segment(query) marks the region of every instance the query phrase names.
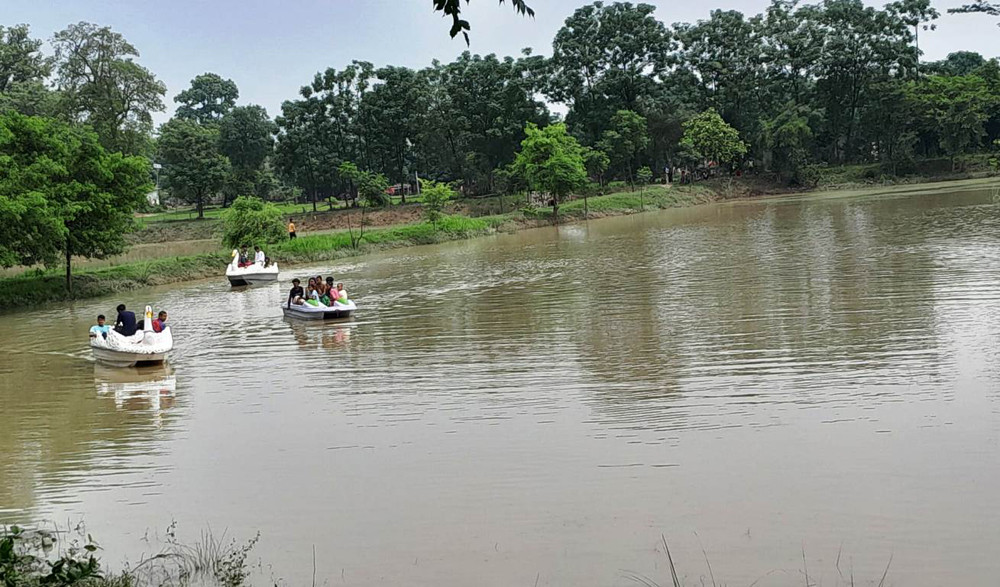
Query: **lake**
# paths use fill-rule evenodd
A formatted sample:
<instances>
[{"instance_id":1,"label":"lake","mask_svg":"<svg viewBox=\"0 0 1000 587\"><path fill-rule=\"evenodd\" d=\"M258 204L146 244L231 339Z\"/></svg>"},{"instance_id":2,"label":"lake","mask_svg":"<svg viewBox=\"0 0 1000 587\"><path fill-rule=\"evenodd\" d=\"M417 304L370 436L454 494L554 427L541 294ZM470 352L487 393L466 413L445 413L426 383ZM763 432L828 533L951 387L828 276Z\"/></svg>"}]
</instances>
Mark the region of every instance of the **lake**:
<instances>
[{"instance_id":1,"label":"lake","mask_svg":"<svg viewBox=\"0 0 1000 587\"><path fill-rule=\"evenodd\" d=\"M221 278L0 316L0 523L68 525L84 520L112 567L151 551L149 539L176 521L178 538L196 541L204 528L243 542L259 532L257 584L311 585L314 547L317 585L637 585L640 577L670 585L664 537L684 585L805 585L878 584L888 565L885 585L994 585L1000 572L1000 206L995 190L976 183L917 187L876 193L834 193L707 205L402 250L284 272L278 285L232 292ZM169 310L176 345L168 368L118 371L93 364L85 334L98 312L112 316L118 302ZM348 324L286 323L279 307L292 277L319 273L344 282L360 309Z\"/></svg>"}]
</instances>

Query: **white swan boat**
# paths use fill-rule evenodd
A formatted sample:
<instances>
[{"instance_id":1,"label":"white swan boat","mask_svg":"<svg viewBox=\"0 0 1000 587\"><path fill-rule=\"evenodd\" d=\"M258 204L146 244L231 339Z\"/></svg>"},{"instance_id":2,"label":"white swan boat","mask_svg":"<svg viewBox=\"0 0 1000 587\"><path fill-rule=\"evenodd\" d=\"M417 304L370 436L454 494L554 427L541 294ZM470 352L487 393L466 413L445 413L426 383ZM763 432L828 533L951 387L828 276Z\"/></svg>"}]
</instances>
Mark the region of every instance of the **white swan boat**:
<instances>
[{"instance_id":1,"label":"white swan boat","mask_svg":"<svg viewBox=\"0 0 1000 587\"><path fill-rule=\"evenodd\" d=\"M239 250L232 250L232 262L227 266L226 272L226 276L232 286L238 286L253 285L259 283L273 282L277 280L279 269L276 263L266 266L260 263L255 263L245 267L239 267Z\"/></svg>"},{"instance_id":2,"label":"white swan boat","mask_svg":"<svg viewBox=\"0 0 1000 587\"><path fill-rule=\"evenodd\" d=\"M144 330L127 337L112 330L108 332L106 338L101 336L91 338L90 342L94 358L97 362L116 367L128 367L148 365L163 363L167 358L168 353L172 350L173 342L170 328L166 327L159 333L154 332L152 328L153 316L151 306L145 306Z\"/></svg>"},{"instance_id":3,"label":"white swan boat","mask_svg":"<svg viewBox=\"0 0 1000 587\"><path fill-rule=\"evenodd\" d=\"M313 305L308 303L296 304L282 304L282 310L285 317L307 320L330 320L345 319L349 317L357 308L356 304L349 299L346 304L335 300L331 306L327 306L320 303Z\"/></svg>"}]
</instances>

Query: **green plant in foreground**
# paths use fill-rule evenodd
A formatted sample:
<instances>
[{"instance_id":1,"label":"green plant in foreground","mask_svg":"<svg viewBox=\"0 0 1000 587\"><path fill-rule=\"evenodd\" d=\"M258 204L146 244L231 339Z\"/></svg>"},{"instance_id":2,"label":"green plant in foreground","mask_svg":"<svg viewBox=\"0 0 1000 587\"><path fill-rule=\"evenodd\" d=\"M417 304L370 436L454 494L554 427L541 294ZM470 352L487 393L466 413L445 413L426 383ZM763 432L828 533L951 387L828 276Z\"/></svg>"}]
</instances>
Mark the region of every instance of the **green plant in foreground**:
<instances>
[{"instance_id":1,"label":"green plant in foreground","mask_svg":"<svg viewBox=\"0 0 1000 587\"><path fill-rule=\"evenodd\" d=\"M58 559L51 560L46 556L52 549L57 539L53 534L38 531L27 532L15 526L0 534L0 583L5 587L16 587L34 585L65 587L91 583L92 580L101 579L100 564L94 555L98 548L88 534L86 543L81 547L74 542Z\"/></svg>"}]
</instances>

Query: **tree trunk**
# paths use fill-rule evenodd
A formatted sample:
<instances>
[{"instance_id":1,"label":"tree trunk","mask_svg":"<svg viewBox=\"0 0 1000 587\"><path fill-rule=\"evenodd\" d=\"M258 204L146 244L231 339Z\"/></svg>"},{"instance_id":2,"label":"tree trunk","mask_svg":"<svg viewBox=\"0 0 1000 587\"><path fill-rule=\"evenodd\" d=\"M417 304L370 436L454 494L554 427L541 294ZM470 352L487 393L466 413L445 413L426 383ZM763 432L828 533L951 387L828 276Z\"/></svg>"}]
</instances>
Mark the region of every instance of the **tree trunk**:
<instances>
[{"instance_id":1,"label":"tree trunk","mask_svg":"<svg viewBox=\"0 0 1000 587\"><path fill-rule=\"evenodd\" d=\"M317 211L317 191L313 189L312 194L312 204L313 212L316 213Z\"/></svg>"},{"instance_id":2,"label":"tree trunk","mask_svg":"<svg viewBox=\"0 0 1000 587\"><path fill-rule=\"evenodd\" d=\"M199 196L197 200L197 207L198 219L203 219L204 215L204 202L203 198Z\"/></svg>"},{"instance_id":3,"label":"tree trunk","mask_svg":"<svg viewBox=\"0 0 1000 587\"><path fill-rule=\"evenodd\" d=\"M72 252L70 246L68 237L67 236L66 249L65 253L66 255L66 288L68 293L72 295L72 283L71 262Z\"/></svg>"}]
</instances>

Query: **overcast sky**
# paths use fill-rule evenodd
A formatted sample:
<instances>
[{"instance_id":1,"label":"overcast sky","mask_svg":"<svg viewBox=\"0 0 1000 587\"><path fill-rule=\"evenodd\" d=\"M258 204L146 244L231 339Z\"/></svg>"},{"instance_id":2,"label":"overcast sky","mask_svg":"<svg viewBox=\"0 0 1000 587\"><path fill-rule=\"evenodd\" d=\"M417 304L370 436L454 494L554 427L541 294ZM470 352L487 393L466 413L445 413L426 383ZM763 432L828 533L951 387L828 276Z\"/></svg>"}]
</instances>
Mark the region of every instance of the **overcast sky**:
<instances>
[{"instance_id":1,"label":"overcast sky","mask_svg":"<svg viewBox=\"0 0 1000 587\"><path fill-rule=\"evenodd\" d=\"M431 0L169 0L0 0L0 24L28 23L34 36L47 39L68 24L82 20L109 26L122 34L142 53L139 61L167 85L167 112L156 118L162 123L174 109L173 96L186 87L195 75L210 71L234 80L240 88L240 104L262 104L272 116L279 113L281 101L295 97L299 88L310 81L316 72L332 66L339 69L354 59L371 61L378 66L388 64L423 67L435 58L448 62L467 48L463 39L448 37L450 22L433 11ZM508 4L500 7L496 0L473 0L463 13L472 25L470 50L479 54L517 55L523 47L532 47L536 53L550 55L552 38L567 16L585 0L528 0L537 13L533 20L516 16ZM962 0L948 0L934 4L944 15L938 22L938 30L922 34L921 45L925 59L938 59L955 50L974 50L990 57L1000 55L1000 29L996 25L997 19L978 15L946 15L946 8L961 4ZM748 14L759 13L769 0L646 0L658 7L655 16L666 23L704 19L712 8L736 9Z\"/></svg>"}]
</instances>

